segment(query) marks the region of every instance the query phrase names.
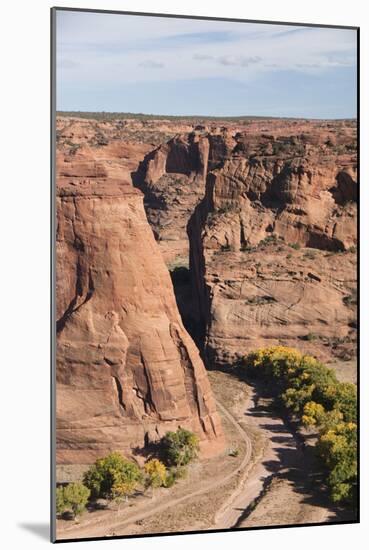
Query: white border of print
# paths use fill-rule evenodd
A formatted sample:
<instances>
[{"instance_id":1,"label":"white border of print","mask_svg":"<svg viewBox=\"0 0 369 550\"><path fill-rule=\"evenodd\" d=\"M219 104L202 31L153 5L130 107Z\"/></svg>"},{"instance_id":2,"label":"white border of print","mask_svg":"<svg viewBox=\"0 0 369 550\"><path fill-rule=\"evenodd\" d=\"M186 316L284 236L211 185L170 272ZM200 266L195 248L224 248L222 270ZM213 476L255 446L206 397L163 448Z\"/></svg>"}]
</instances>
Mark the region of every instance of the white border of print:
<instances>
[{"instance_id":1,"label":"white border of print","mask_svg":"<svg viewBox=\"0 0 369 550\"><path fill-rule=\"evenodd\" d=\"M1 118L1 217L2 258L1 280L2 297L0 322L2 339L1 356L2 415L1 492L2 543L5 548L26 548L32 550L48 543L49 501L49 351L49 300L50 292L49 271L50 199L49 100L49 34L50 8L54 5L69 7L184 14L251 19L361 26L361 98L365 98L361 106L361 180L369 181L368 127L365 122L369 120L368 83L369 21L365 13L365 3L360 0L351 0L349 5L341 0L330 1L312 0L301 4L293 0L249 2L211 0L178 2L171 0L109 0L29 1L19 0L3 4L0 34L2 58ZM110 548L171 550L174 543L178 550L208 546L216 550L224 545L232 546L232 550L247 548L310 549L316 544L318 548L333 546L335 550L362 547L360 539L369 538L368 525L369 512L368 499L368 411L365 394L369 385L369 372L363 359L369 356L369 322L365 323L369 309L369 285L365 284L368 265L369 221L365 206L369 204L369 185L363 185L361 193L361 316L362 392L361 431L362 436L361 461L363 466L361 474L361 524L251 531L139 539L81 542L79 546L96 545L101 549Z\"/></svg>"}]
</instances>

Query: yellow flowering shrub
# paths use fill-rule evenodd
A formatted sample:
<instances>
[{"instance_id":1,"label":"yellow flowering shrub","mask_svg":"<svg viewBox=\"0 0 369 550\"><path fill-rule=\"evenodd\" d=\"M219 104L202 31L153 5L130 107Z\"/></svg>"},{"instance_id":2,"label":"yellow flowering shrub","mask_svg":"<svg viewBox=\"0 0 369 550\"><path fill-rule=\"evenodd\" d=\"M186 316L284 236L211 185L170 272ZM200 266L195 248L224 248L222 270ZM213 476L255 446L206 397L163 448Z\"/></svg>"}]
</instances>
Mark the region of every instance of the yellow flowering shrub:
<instances>
[{"instance_id":1,"label":"yellow flowering shrub","mask_svg":"<svg viewBox=\"0 0 369 550\"><path fill-rule=\"evenodd\" d=\"M144 468L144 472L146 475L146 485L154 488L159 487L165 485L167 474L166 466L159 460L154 458L145 463Z\"/></svg>"},{"instance_id":2,"label":"yellow flowering shrub","mask_svg":"<svg viewBox=\"0 0 369 550\"><path fill-rule=\"evenodd\" d=\"M339 382L333 370L328 368L314 357L305 355L294 349L282 346L273 346L268 348L256 350L244 358L243 366L252 374L261 377L272 384L277 397L286 409L304 426L318 431L318 440L317 447L318 453L328 471L327 480L333 501L354 500L356 491L357 461L356 421L357 411L357 390L354 384Z\"/></svg>"}]
</instances>

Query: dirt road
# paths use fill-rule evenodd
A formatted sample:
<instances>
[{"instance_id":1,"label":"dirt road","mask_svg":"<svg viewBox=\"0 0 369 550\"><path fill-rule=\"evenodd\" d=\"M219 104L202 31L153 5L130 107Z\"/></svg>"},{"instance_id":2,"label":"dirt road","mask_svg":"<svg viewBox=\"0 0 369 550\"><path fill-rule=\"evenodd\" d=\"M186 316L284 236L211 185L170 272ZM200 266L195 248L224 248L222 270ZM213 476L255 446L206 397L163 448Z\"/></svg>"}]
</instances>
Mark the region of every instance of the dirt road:
<instances>
[{"instance_id":1,"label":"dirt road","mask_svg":"<svg viewBox=\"0 0 369 550\"><path fill-rule=\"evenodd\" d=\"M224 395L219 392L217 403L219 411L226 420L230 422L244 444L242 460L237 466L226 474L217 475L208 482L200 482L193 485L198 488L193 491L184 482L183 489L191 491L180 496L171 496L167 488L155 499L143 499L129 508L125 507L119 511L94 512L84 516L79 525L64 525L58 532L58 538L62 539L150 532L145 520L159 517L162 512L171 510L185 503L196 503L200 496L222 487L238 476L239 482L237 488L224 502L215 515L214 523L210 526L193 524L193 518L188 518L188 526L180 530L242 528L256 526L319 523L328 522L337 519L334 510L313 485L314 481L307 454L299 441L274 409L272 400L260 397L260 393L248 384L246 392L242 383L240 397L233 404L224 399ZM218 381L220 387L226 383L232 387L231 374L222 374ZM161 520L162 532L169 528L165 513ZM219 401L219 396L226 403L227 407ZM254 442L253 446L250 436L251 434ZM177 492L182 490L178 485Z\"/></svg>"},{"instance_id":2,"label":"dirt road","mask_svg":"<svg viewBox=\"0 0 369 550\"><path fill-rule=\"evenodd\" d=\"M252 452L252 445L249 437L246 432L239 423L233 416L221 403L217 401L217 406L220 411L234 426L245 443L245 452L241 463L233 470L229 473L221 476L197 490L178 498L169 499L159 505L156 501L147 504L144 508L139 511L130 513L126 508L122 510L114 512L107 517L107 514L103 514L100 518L94 517L84 521L79 525L75 524L58 531L58 539L62 539L95 536L106 536L108 532L120 533L126 527L137 522L144 520L169 508L175 507L184 502L209 492L224 485L246 468L250 460ZM91 533L93 529L93 536Z\"/></svg>"},{"instance_id":3,"label":"dirt road","mask_svg":"<svg viewBox=\"0 0 369 550\"><path fill-rule=\"evenodd\" d=\"M301 523L327 522L336 518L334 511L324 499L313 496L306 455L301 444L286 426L281 418L273 409L272 401L258 398L254 389L250 387L250 395L245 409L243 413L247 425L259 431L264 441L262 458L256 462L248 476L246 481L238 492L231 504L221 510L216 514L214 527L218 529L270 525L283 525Z\"/></svg>"}]
</instances>

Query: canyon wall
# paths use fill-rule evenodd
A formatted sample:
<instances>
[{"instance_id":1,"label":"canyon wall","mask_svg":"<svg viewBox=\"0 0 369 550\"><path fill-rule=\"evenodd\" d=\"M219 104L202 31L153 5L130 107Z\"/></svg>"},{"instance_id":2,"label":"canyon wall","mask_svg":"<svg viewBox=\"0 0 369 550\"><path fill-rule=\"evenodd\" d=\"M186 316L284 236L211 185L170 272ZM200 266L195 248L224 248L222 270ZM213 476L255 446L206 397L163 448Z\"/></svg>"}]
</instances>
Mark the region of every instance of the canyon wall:
<instances>
[{"instance_id":1,"label":"canyon wall","mask_svg":"<svg viewBox=\"0 0 369 550\"><path fill-rule=\"evenodd\" d=\"M191 247L190 269L199 307L198 315L204 328L203 337L204 352L210 364L233 364L251 349L274 344L290 345L328 360L335 356L348 360L355 355L356 329L356 254L357 209L356 156L351 151L330 142L323 134L277 137L262 135L252 139L244 135L235 136L238 142L231 155L217 168L208 173L205 196L194 212L188 227Z\"/></svg>"},{"instance_id":2,"label":"canyon wall","mask_svg":"<svg viewBox=\"0 0 369 550\"><path fill-rule=\"evenodd\" d=\"M224 444L222 429L205 369L196 347L184 328L176 304L170 277L146 219L141 192L133 187L128 177L130 171L137 169L138 159L144 156L145 150L131 148L125 162L122 145L114 143L102 148L82 146L77 151L59 152L57 162L57 289L57 464L86 464L114 449L137 457L144 448L164 435L166 431L182 426L199 434L202 454L208 456L220 451Z\"/></svg>"},{"instance_id":3,"label":"canyon wall","mask_svg":"<svg viewBox=\"0 0 369 550\"><path fill-rule=\"evenodd\" d=\"M223 446L223 438L204 367L197 350L182 324L190 331L208 365L234 366L250 349L275 344L289 345L328 361L344 361L356 358L356 282L357 206L356 129L353 121L262 121L226 122L221 126L170 121L158 122L127 121L99 122L62 119L58 124L58 260L58 298L59 302L58 377L61 392L58 426L58 460L62 462L88 462L112 448L132 453L177 425L188 426L200 435L204 452L211 454ZM171 270L172 282L164 263Z\"/></svg>"},{"instance_id":4,"label":"canyon wall","mask_svg":"<svg viewBox=\"0 0 369 550\"><path fill-rule=\"evenodd\" d=\"M209 170L217 166L222 159L231 151L235 143L230 133L225 130L218 129L210 134L202 129L195 130L189 133L178 134L146 155L133 177L134 184L143 192L145 197L144 202L147 216L167 265L171 268L178 266L188 265L189 247L187 232L187 224L197 204L203 199L205 192L206 177Z\"/></svg>"},{"instance_id":5,"label":"canyon wall","mask_svg":"<svg viewBox=\"0 0 369 550\"><path fill-rule=\"evenodd\" d=\"M290 345L316 355L324 361L353 359L356 352L356 255L357 233L357 169L355 124L349 121L332 122L288 121L254 121L244 126L196 127L192 132L178 135L148 153L134 176L135 185L143 191L147 216L167 264L171 270L177 299L184 322L203 351L209 364L232 364L252 348L274 344ZM188 265L188 236L190 247L190 260ZM192 291L188 282L189 274L192 280Z\"/></svg>"}]
</instances>

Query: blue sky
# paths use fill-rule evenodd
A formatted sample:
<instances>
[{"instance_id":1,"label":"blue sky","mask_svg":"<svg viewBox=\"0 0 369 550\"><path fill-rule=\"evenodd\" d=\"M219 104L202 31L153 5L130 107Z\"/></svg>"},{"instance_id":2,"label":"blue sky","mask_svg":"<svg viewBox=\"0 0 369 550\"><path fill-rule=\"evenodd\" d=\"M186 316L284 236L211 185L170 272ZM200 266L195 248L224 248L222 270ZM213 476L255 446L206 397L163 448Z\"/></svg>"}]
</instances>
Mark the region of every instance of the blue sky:
<instances>
[{"instance_id":1,"label":"blue sky","mask_svg":"<svg viewBox=\"0 0 369 550\"><path fill-rule=\"evenodd\" d=\"M225 116L249 115L321 118L350 118L356 116L356 31L347 29L333 29L219 21L210 21L81 12L57 11L57 110L136 112L175 115L202 115Z\"/></svg>"}]
</instances>

